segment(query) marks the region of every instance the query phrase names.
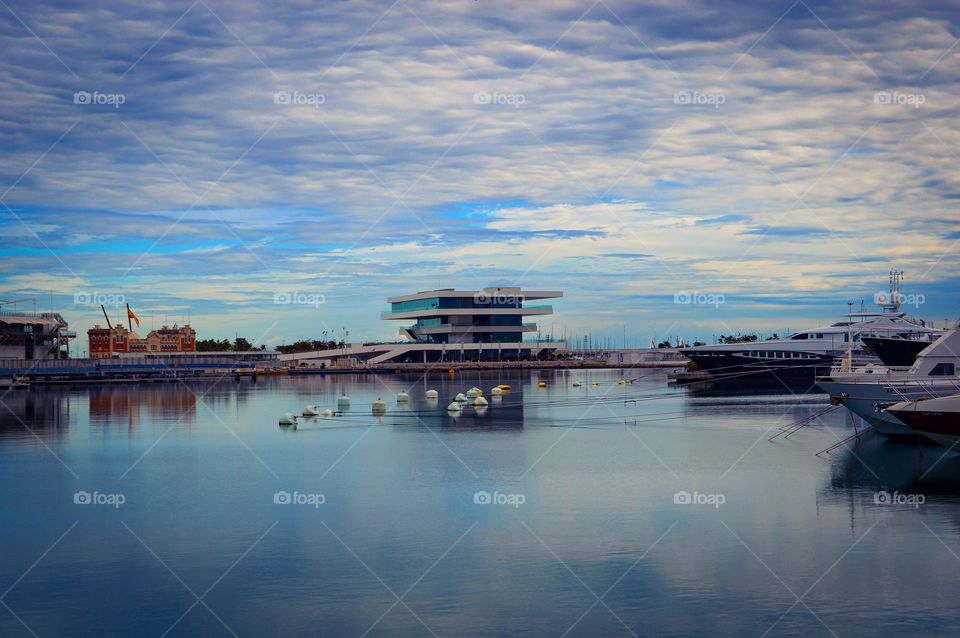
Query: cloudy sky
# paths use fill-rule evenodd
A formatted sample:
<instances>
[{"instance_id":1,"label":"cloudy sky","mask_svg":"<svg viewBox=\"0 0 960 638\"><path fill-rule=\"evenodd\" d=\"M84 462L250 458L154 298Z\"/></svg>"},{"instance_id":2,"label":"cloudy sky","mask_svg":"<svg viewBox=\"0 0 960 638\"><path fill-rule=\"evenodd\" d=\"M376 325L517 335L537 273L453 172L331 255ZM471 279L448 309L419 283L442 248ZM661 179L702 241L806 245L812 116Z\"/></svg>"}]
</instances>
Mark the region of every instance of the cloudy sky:
<instances>
[{"instance_id":1,"label":"cloudy sky","mask_svg":"<svg viewBox=\"0 0 960 638\"><path fill-rule=\"evenodd\" d=\"M665 334L705 338L736 330L781 331L836 321L852 300L872 305L891 268L903 269L911 313L939 321L958 315L957 252L960 248L959 5L943 2L921 9L912 2L827 2L565 1L227 2L218 0L86 3L1 0L0 5L0 298L38 297L38 310L53 306L81 333L102 317L95 301L128 301L147 325L189 319L203 337L240 334L268 345L350 329L350 340L393 339L397 327L378 320L387 296L431 288L512 285L565 290L545 331L628 337L634 346Z\"/></svg>"}]
</instances>

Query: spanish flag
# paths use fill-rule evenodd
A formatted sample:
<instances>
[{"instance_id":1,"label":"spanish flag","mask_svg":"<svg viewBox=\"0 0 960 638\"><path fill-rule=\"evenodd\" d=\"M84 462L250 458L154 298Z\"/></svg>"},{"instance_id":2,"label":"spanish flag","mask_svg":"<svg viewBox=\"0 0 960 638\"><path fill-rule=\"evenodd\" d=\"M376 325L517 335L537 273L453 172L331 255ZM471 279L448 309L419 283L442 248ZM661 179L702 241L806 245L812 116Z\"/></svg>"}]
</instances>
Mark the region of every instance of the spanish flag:
<instances>
[{"instance_id":1,"label":"spanish flag","mask_svg":"<svg viewBox=\"0 0 960 638\"><path fill-rule=\"evenodd\" d=\"M139 319L135 313L130 309L129 304L127 304L127 310L128 320L131 319L135 322L136 322L137 326L140 327L140 323Z\"/></svg>"}]
</instances>

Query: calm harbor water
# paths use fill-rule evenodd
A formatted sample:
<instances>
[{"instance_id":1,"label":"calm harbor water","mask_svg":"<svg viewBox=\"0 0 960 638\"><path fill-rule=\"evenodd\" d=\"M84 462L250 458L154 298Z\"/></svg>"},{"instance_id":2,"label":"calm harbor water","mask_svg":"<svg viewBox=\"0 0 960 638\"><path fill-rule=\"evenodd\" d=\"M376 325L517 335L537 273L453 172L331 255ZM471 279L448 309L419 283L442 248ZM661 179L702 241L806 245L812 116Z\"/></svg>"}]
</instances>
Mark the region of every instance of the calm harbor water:
<instances>
[{"instance_id":1,"label":"calm harbor water","mask_svg":"<svg viewBox=\"0 0 960 638\"><path fill-rule=\"evenodd\" d=\"M441 636L788 635L924 636L960 634L960 455L912 443L892 443L872 436L822 459L815 454L852 432L841 408L788 439L766 440L782 426L825 407L825 395L796 396L784 389L761 392L671 388L660 371L630 371L636 382L618 386L619 371L605 371L410 376L273 378L250 381L83 388L40 388L6 393L0 407L0 548L0 636ZM469 408L456 419L444 411L455 392L504 382L513 390L481 413ZM311 404L333 408L341 391L352 396L352 411L333 420L301 419L297 428L278 428L278 416ZM388 401L388 415L374 418L369 407L378 396ZM441 391L438 406L423 399L427 387ZM410 406L397 406L394 394L408 389Z\"/></svg>"}]
</instances>

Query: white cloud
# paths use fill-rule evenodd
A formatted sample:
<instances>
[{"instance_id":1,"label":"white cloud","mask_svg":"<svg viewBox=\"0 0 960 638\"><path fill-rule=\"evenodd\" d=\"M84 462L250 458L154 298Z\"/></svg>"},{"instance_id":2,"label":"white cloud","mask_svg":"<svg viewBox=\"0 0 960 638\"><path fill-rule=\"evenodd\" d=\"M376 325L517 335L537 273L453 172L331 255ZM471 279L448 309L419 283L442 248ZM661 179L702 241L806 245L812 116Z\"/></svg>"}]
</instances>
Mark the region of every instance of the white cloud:
<instances>
[{"instance_id":1,"label":"white cloud","mask_svg":"<svg viewBox=\"0 0 960 638\"><path fill-rule=\"evenodd\" d=\"M156 6L144 13L119 4L99 11L22 9L81 78L78 83L25 30L11 28L0 39L9 55L1 77L0 132L8 142L0 167L9 202L79 278L64 277L65 268L17 224L6 224L2 288L68 291L80 284L150 291L159 303L193 304L212 330L223 326L219 305L231 308L230 325L256 324L275 310L262 305L279 284L334 288L353 301L336 310L375 336L393 332L375 319L388 294L419 287L423 277L465 287L512 280L541 285L561 277L568 290L566 322L588 324L592 316L576 299L605 294L611 313L628 316L641 311L636 294L668 295L679 286L703 285L761 298L768 291L838 294L876 288L889 266L900 266L928 285L943 285L956 276L953 240L957 178L957 58L951 9L856 6L817 9L833 34L801 5L765 34L785 7L660 2L598 5L575 23L586 7L574 2L521 4L507 14L489 3L408 4L433 32L399 4L369 30L388 7L376 4L213 7L264 65L199 4L123 77L119 77L180 15L182 8ZM122 91L128 100L121 108L84 108L71 100L76 90ZM922 92L926 101L920 108L875 103L876 91ZM276 90L323 94L320 106L274 104ZM675 104L683 91L724 96L719 106ZM499 103L476 103L476 93L524 97ZM313 324L309 314L290 318L307 335ZM650 258L611 262L610 254L643 254ZM44 151L75 122L77 126L44 156Z\"/></svg>"}]
</instances>

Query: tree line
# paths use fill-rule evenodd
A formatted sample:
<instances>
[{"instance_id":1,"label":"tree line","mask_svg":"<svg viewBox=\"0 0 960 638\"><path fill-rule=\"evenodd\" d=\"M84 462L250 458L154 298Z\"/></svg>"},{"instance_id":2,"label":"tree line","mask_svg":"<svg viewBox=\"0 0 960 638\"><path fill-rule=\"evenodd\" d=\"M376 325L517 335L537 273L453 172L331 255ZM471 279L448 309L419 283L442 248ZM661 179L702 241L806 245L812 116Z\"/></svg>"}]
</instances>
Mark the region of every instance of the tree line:
<instances>
[{"instance_id":1,"label":"tree line","mask_svg":"<svg viewBox=\"0 0 960 638\"><path fill-rule=\"evenodd\" d=\"M254 346L247 338L238 337L233 341L226 339L198 339L196 343L196 351L201 352L219 352L230 351L237 352L257 350L263 351L267 350L266 345ZM316 350L324 350L344 347L344 342L335 340L305 340L297 340L292 344L279 345L274 348L275 351L285 354Z\"/></svg>"}]
</instances>

